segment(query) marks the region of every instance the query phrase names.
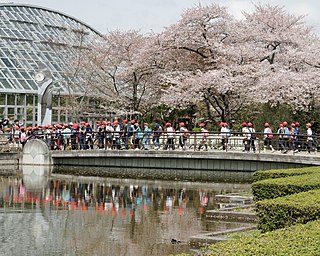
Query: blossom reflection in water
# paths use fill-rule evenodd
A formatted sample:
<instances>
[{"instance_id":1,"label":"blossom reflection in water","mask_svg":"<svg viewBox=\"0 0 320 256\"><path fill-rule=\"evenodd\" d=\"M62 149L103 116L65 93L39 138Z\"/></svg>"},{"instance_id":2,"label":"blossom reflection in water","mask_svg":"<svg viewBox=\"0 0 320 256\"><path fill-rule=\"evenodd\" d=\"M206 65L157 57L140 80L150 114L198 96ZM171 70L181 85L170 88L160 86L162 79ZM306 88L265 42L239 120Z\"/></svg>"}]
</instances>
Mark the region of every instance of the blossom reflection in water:
<instances>
[{"instance_id":1,"label":"blossom reflection in water","mask_svg":"<svg viewBox=\"0 0 320 256\"><path fill-rule=\"evenodd\" d=\"M216 208L214 196L220 193L246 191L250 191L250 184L212 183L176 182L171 181L103 178L93 177L81 177L57 175L47 176L33 180L25 173L9 177L2 177L0 181L0 206L2 210L0 220L6 228L0 237L4 242L0 254L9 248L13 248L13 254L18 255L26 251L33 255L52 255L53 253L75 255L166 255L183 252L189 252L188 237L201 233L218 230L234 226L234 223L221 223L206 221L204 214L206 209L212 209ZM172 238L182 243L171 244ZM7 238L8 233L16 234Z\"/></svg>"}]
</instances>

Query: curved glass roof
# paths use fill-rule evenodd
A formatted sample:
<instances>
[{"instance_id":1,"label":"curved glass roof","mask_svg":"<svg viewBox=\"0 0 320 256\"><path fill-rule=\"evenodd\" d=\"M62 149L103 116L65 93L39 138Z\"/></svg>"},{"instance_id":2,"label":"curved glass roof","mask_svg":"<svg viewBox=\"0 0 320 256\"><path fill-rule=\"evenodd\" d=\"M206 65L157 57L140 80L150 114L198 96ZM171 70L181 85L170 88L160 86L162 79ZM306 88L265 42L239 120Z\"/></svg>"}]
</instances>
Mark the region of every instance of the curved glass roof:
<instances>
[{"instance_id":1,"label":"curved glass roof","mask_svg":"<svg viewBox=\"0 0 320 256\"><path fill-rule=\"evenodd\" d=\"M66 65L68 59L75 55L77 50L88 45L101 38L101 34L86 24L72 17L60 12L32 5L10 4L0 4L0 92L29 93L37 93L38 85L33 78L39 67L44 65L52 74L54 81L67 81L66 73L70 68ZM62 93L68 91L66 87L59 88Z\"/></svg>"}]
</instances>

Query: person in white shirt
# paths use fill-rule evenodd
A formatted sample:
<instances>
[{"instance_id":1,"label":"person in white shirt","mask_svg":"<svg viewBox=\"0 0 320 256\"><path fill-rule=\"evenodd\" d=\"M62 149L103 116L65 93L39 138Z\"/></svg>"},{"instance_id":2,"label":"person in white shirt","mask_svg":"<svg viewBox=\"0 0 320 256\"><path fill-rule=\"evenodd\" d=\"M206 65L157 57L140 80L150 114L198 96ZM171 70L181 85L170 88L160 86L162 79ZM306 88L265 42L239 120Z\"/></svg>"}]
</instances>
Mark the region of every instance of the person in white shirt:
<instances>
[{"instance_id":1,"label":"person in white shirt","mask_svg":"<svg viewBox=\"0 0 320 256\"><path fill-rule=\"evenodd\" d=\"M247 124L246 122L242 122L241 126L242 126L241 132L243 137L244 137L243 142L243 147L242 151L245 152L247 151L247 146L248 142L247 135L248 131Z\"/></svg>"},{"instance_id":2,"label":"person in white shirt","mask_svg":"<svg viewBox=\"0 0 320 256\"><path fill-rule=\"evenodd\" d=\"M312 126L311 123L307 123L306 125L307 133L307 153L310 154L311 154L311 150L315 150L313 149L314 137L313 132L311 126Z\"/></svg>"},{"instance_id":3,"label":"person in white shirt","mask_svg":"<svg viewBox=\"0 0 320 256\"><path fill-rule=\"evenodd\" d=\"M221 129L222 145L223 150L226 150L227 152L228 146L228 138L230 135L230 129L228 128L228 124L223 122L221 124L220 122Z\"/></svg>"},{"instance_id":4,"label":"person in white shirt","mask_svg":"<svg viewBox=\"0 0 320 256\"><path fill-rule=\"evenodd\" d=\"M250 135L250 140L249 147L251 147L253 152L255 153L256 151L255 142L256 136L255 132L256 134L255 128L254 130L253 125L250 121L247 125L248 127L248 131ZM249 149L250 151L250 148Z\"/></svg>"},{"instance_id":5,"label":"person in white shirt","mask_svg":"<svg viewBox=\"0 0 320 256\"><path fill-rule=\"evenodd\" d=\"M165 126L166 126L165 132L165 136L166 134L167 139L164 149L166 150L171 148L173 151L175 148L174 142L175 138L175 129L172 127L170 122L167 122Z\"/></svg>"},{"instance_id":6,"label":"person in white shirt","mask_svg":"<svg viewBox=\"0 0 320 256\"><path fill-rule=\"evenodd\" d=\"M198 150L199 150L199 152L203 145L204 147L204 151L207 151L208 150L208 146L207 139L209 134L208 130L204 128L205 126L205 124L204 123L200 123L199 125L201 129L201 141L200 139Z\"/></svg>"}]
</instances>

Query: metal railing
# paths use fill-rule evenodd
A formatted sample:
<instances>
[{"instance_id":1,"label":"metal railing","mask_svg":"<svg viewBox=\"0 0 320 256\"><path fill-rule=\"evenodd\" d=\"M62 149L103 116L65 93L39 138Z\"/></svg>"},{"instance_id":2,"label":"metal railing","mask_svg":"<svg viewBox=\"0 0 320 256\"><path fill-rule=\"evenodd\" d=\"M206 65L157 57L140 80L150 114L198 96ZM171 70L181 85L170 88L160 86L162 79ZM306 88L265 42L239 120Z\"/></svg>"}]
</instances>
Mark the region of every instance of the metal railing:
<instances>
[{"instance_id":1,"label":"metal railing","mask_svg":"<svg viewBox=\"0 0 320 256\"><path fill-rule=\"evenodd\" d=\"M220 132L208 132L206 138L202 132L188 132L188 136L182 136L186 134L177 131L173 133L163 133L159 136L154 133L148 135L133 133L131 137L126 133L119 132L101 133L97 132L87 133L81 133L79 131L70 133L57 132L44 133L34 133L28 136L26 142L31 139L40 139L46 142L50 150L137 150L141 149L148 150L178 150L201 151L210 151L217 150L243 152L252 152L259 153L269 151L271 152L278 151L285 153L290 151L297 153L302 151L309 152L316 152L318 147L318 136L309 136L305 134L294 135L272 134L272 138L265 139L267 134L257 132L253 134L245 134L237 132L232 132L224 134ZM10 151L22 149L24 143L21 142L19 137L8 134L0 134L0 151Z\"/></svg>"}]
</instances>

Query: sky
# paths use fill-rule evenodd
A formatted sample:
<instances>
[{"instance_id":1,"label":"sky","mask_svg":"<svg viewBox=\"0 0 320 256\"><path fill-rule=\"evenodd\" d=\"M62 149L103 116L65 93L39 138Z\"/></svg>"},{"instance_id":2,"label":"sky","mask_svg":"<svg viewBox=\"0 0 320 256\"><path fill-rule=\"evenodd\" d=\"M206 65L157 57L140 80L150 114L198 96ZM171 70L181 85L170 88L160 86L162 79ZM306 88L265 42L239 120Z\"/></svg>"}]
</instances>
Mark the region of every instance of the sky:
<instances>
[{"instance_id":1,"label":"sky","mask_svg":"<svg viewBox=\"0 0 320 256\"><path fill-rule=\"evenodd\" d=\"M285 10L294 15L306 15L305 20L306 24L314 27L316 33L320 34L320 0L20 0L14 1L0 0L0 3L5 2L10 2L35 5L52 9L65 13L86 23L103 34L116 30L126 31L131 29L138 30L144 33L153 32L161 32L165 28L179 20L183 10L194 7L199 4L204 5L215 3L228 8L229 13L241 20L243 11L251 13L254 8L254 4L266 4L277 5L285 8Z\"/></svg>"}]
</instances>

